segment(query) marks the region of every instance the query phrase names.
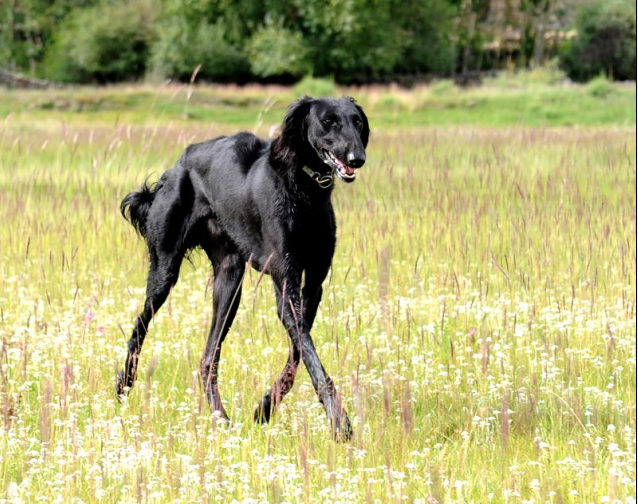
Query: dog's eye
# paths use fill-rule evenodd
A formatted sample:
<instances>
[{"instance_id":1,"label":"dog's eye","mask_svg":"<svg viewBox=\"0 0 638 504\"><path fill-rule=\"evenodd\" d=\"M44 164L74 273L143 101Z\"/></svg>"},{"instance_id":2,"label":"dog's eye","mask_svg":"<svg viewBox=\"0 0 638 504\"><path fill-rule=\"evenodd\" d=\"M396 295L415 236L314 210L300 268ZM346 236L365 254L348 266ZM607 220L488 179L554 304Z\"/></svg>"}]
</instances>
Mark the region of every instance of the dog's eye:
<instances>
[{"instance_id":1,"label":"dog's eye","mask_svg":"<svg viewBox=\"0 0 638 504\"><path fill-rule=\"evenodd\" d=\"M358 127L360 127L362 125L362 121L359 117L355 117L353 121L355 126Z\"/></svg>"},{"instance_id":2,"label":"dog's eye","mask_svg":"<svg viewBox=\"0 0 638 504\"><path fill-rule=\"evenodd\" d=\"M322 122L323 125L327 127L330 127L335 125L335 122L331 119L323 119Z\"/></svg>"}]
</instances>

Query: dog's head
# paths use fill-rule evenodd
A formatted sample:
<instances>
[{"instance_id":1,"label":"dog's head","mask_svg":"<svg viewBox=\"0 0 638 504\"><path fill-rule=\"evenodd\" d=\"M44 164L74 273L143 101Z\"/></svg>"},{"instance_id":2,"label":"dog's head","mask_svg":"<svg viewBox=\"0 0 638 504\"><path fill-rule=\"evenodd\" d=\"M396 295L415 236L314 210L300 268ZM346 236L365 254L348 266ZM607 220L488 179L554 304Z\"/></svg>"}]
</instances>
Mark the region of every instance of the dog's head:
<instances>
[{"instance_id":1,"label":"dog's head","mask_svg":"<svg viewBox=\"0 0 638 504\"><path fill-rule=\"evenodd\" d=\"M362 109L353 99L348 97L339 99L325 98L314 99L306 96L292 103L282 124L280 136L272 143L272 160L277 164L292 169L299 169L305 165L320 174L329 174L333 171L343 182L353 182L356 177L356 169L361 168L366 160L365 150L367 146L370 132L368 120Z\"/></svg>"}]
</instances>

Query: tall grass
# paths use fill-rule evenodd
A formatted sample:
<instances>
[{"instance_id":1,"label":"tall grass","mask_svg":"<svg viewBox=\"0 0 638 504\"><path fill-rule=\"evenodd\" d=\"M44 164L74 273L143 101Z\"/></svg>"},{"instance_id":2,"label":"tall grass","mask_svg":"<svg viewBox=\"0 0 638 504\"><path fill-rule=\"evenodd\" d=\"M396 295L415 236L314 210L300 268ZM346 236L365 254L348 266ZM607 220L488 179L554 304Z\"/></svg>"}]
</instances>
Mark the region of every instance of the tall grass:
<instances>
[{"instance_id":1,"label":"tall grass","mask_svg":"<svg viewBox=\"0 0 638 504\"><path fill-rule=\"evenodd\" d=\"M234 126L196 124L24 122L8 117L0 132L0 502L298 502L533 503L634 502L636 494L636 199L635 128L522 128L432 127L395 130L376 125L366 165L354 186L338 185L334 195L339 231L336 256L313 333L319 353L337 384L354 421L355 437L350 444L333 443L323 412L305 370L269 427L254 427L251 413L284 364L288 348L269 286L255 272L246 274L242 304L222 354L220 389L233 424L227 428L212 422L200 383L199 362L211 316L211 271L204 257L196 254L153 324L143 352L138 383L123 405L115 400L115 373L125 360L125 344L143 300L147 265L143 244L117 211L122 196L149 176L154 179L170 166L188 143L233 130Z\"/></svg>"}]
</instances>

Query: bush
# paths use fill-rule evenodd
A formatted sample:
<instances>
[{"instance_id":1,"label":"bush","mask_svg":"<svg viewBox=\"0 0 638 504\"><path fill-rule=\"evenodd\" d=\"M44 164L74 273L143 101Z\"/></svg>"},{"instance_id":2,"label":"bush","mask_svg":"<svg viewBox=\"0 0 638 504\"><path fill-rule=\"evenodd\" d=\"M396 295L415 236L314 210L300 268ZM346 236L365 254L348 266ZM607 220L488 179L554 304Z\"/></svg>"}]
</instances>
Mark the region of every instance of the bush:
<instances>
[{"instance_id":1,"label":"bush","mask_svg":"<svg viewBox=\"0 0 638 504\"><path fill-rule=\"evenodd\" d=\"M634 80L636 76L636 3L625 0L588 0L578 4L575 20L575 28L578 34L577 38L565 44L560 53L561 65L572 79L579 81L585 81L602 74L618 80Z\"/></svg>"},{"instance_id":2,"label":"bush","mask_svg":"<svg viewBox=\"0 0 638 504\"><path fill-rule=\"evenodd\" d=\"M59 31L57 39L47 53L45 61L45 74L51 79L70 82L96 82L101 83L139 79L144 75L152 37L152 8L142 0L138 2L114 2L104 1L92 7L78 10L69 16L63 26Z\"/></svg>"},{"instance_id":3,"label":"bush","mask_svg":"<svg viewBox=\"0 0 638 504\"><path fill-rule=\"evenodd\" d=\"M559 67L557 60L551 60L548 64L527 69L500 72L496 77L485 80L493 86L508 89L518 88L519 89L528 89L537 86L551 86L559 84L567 80L565 73Z\"/></svg>"},{"instance_id":4,"label":"bush","mask_svg":"<svg viewBox=\"0 0 638 504\"><path fill-rule=\"evenodd\" d=\"M588 94L594 97L599 98L604 98L612 94L615 90L613 86L608 79L604 75L600 75L600 76L593 79L587 84L586 90Z\"/></svg>"},{"instance_id":5,"label":"bush","mask_svg":"<svg viewBox=\"0 0 638 504\"><path fill-rule=\"evenodd\" d=\"M394 18L392 8L395 2L391 0L376 0L372 8L367 0L332 0L328 2L310 2L302 0L295 0L294 4L300 17L300 24L312 53L312 60L314 75L322 76L331 75L339 83L364 82L391 74L401 58L406 38L398 23Z\"/></svg>"},{"instance_id":6,"label":"bush","mask_svg":"<svg viewBox=\"0 0 638 504\"><path fill-rule=\"evenodd\" d=\"M428 87L429 92L434 96L441 97L450 95L456 92L457 88L452 80L437 80L430 84Z\"/></svg>"},{"instance_id":7,"label":"bush","mask_svg":"<svg viewBox=\"0 0 638 504\"><path fill-rule=\"evenodd\" d=\"M455 19L456 11L452 4L446 0L422 0L418 2L397 2L394 15L401 20L401 25L405 31L402 41L405 47L403 56L397 61L397 71L407 73L436 73L446 75L453 73L456 57L456 47L451 41L450 34L455 32Z\"/></svg>"},{"instance_id":8,"label":"bush","mask_svg":"<svg viewBox=\"0 0 638 504\"><path fill-rule=\"evenodd\" d=\"M199 20L193 27L185 17L178 14L167 19L158 25L157 41L153 47L153 68L165 76L182 80L188 80L197 66L202 65L198 74L201 79L220 82L239 81L243 80L248 71L248 64L246 60L235 48L225 41L223 28L218 24L210 24L203 20Z\"/></svg>"},{"instance_id":9,"label":"bush","mask_svg":"<svg viewBox=\"0 0 638 504\"><path fill-rule=\"evenodd\" d=\"M301 33L270 23L257 30L248 42L247 48L249 56L251 70L254 75L267 78L273 77L290 78L297 78L312 72L312 67L309 57L310 51Z\"/></svg>"},{"instance_id":10,"label":"bush","mask_svg":"<svg viewBox=\"0 0 638 504\"><path fill-rule=\"evenodd\" d=\"M335 80L331 78L315 78L311 76L307 76L295 85L294 89L297 96L308 95L314 97L319 97L334 96L336 92Z\"/></svg>"}]
</instances>

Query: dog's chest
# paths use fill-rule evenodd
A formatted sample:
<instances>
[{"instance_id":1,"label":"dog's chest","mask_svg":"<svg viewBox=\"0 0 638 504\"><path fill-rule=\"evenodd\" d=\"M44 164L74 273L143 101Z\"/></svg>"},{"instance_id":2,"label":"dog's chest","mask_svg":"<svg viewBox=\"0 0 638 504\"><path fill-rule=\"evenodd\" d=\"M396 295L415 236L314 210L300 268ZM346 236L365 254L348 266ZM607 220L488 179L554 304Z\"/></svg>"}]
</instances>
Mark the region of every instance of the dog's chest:
<instances>
[{"instance_id":1,"label":"dog's chest","mask_svg":"<svg viewBox=\"0 0 638 504\"><path fill-rule=\"evenodd\" d=\"M306 258L317 256L327 256L332 257L336 241L336 227L334 219L334 214L330 205L322 208L303 208L291 209L289 216L286 220L285 232L287 245L289 249Z\"/></svg>"}]
</instances>

